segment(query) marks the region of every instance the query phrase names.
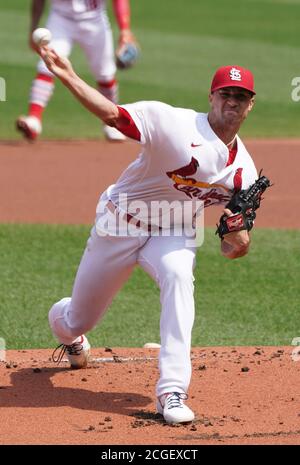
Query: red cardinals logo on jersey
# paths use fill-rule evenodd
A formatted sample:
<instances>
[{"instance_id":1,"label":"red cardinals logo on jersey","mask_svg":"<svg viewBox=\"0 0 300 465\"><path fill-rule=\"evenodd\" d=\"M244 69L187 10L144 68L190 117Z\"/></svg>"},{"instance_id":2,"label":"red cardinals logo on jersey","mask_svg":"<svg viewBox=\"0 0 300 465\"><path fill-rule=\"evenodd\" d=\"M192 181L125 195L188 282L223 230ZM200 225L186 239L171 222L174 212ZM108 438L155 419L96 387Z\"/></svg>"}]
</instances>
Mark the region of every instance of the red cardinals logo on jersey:
<instances>
[{"instance_id":1,"label":"red cardinals logo on jersey","mask_svg":"<svg viewBox=\"0 0 300 465\"><path fill-rule=\"evenodd\" d=\"M229 200L231 196L228 188L222 184L213 183L211 184L206 182L198 181L193 177L189 177L195 175L199 166L199 163L193 156L189 164L174 170L166 172L167 176L174 181L173 187L178 190L183 192L191 198L196 198L204 201L204 205L207 206L214 203L225 202Z\"/></svg>"},{"instance_id":2,"label":"red cardinals logo on jersey","mask_svg":"<svg viewBox=\"0 0 300 465\"><path fill-rule=\"evenodd\" d=\"M186 179L188 175L189 176L194 175L197 171L198 166L199 168L199 162L193 157L192 156L191 161L188 165L187 165L173 171L166 172L167 176L171 178L172 179L174 179L174 176L180 176ZM190 181L195 182L197 181L193 178L189 178Z\"/></svg>"}]
</instances>

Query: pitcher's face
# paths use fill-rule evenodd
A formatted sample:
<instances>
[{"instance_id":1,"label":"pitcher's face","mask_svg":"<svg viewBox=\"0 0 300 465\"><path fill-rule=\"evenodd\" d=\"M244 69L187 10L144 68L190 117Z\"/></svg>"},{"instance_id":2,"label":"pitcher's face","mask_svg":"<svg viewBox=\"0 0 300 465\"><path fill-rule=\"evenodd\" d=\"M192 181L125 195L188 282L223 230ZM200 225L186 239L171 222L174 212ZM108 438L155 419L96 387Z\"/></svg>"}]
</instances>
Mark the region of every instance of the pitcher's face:
<instances>
[{"instance_id":1,"label":"pitcher's face","mask_svg":"<svg viewBox=\"0 0 300 465\"><path fill-rule=\"evenodd\" d=\"M238 87L226 87L215 91L209 95L209 99L211 107L210 113L215 121L217 121L221 124L241 124L251 110L254 104L254 98L251 92Z\"/></svg>"}]
</instances>

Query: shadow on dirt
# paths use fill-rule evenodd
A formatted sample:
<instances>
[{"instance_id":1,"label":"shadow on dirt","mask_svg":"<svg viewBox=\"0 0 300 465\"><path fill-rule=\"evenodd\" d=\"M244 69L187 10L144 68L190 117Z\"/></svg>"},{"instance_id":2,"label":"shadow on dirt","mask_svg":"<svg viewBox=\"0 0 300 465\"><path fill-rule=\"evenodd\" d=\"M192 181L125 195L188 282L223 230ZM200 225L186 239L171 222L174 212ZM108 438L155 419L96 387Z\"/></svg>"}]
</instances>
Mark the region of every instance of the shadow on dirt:
<instances>
[{"instance_id":1,"label":"shadow on dirt","mask_svg":"<svg viewBox=\"0 0 300 465\"><path fill-rule=\"evenodd\" d=\"M152 401L151 397L132 392L104 392L100 390L96 392L78 387L65 387L55 386L51 379L52 377L61 372L68 372L70 375L70 369L66 368L52 368L38 369L26 368L10 373L10 378L12 386L0 387L0 407L27 407L31 408L50 407L68 406L80 409L134 416L139 408L149 405ZM84 371L82 371L81 381L86 381ZM98 386L101 388L101 379Z\"/></svg>"}]
</instances>

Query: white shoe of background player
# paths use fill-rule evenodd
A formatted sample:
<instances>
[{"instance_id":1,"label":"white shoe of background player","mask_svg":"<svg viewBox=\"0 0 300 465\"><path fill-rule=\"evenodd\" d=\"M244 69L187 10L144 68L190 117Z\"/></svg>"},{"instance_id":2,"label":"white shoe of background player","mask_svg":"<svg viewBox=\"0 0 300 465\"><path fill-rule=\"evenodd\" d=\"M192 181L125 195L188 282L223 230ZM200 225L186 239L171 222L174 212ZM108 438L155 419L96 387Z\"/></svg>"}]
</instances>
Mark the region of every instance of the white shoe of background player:
<instances>
[{"instance_id":1,"label":"white shoe of background player","mask_svg":"<svg viewBox=\"0 0 300 465\"><path fill-rule=\"evenodd\" d=\"M192 410L183 403L188 398L187 394L183 393L175 392L171 392L161 395L157 400L157 410L164 418L166 422L171 424L182 423L190 422L194 420L195 416Z\"/></svg>"},{"instance_id":2,"label":"white shoe of background player","mask_svg":"<svg viewBox=\"0 0 300 465\"><path fill-rule=\"evenodd\" d=\"M17 119L16 123L16 127L23 135L26 139L34 141L42 131L42 126L41 122L37 117L33 116L21 116Z\"/></svg>"},{"instance_id":3,"label":"white shoe of background player","mask_svg":"<svg viewBox=\"0 0 300 465\"><path fill-rule=\"evenodd\" d=\"M124 141L126 140L126 136L125 136L119 131L116 128L106 125L103 126L103 131L105 136L107 140L114 141L120 141L118 142Z\"/></svg>"}]
</instances>

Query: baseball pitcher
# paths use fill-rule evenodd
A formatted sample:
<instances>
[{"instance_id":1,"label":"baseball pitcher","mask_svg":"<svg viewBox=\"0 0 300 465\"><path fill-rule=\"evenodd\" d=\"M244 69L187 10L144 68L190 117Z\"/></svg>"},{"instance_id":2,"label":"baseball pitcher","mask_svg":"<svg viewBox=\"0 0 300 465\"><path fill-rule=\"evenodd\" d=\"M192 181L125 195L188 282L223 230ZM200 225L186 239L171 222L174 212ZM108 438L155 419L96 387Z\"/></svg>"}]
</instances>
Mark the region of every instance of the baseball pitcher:
<instances>
[{"instance_id":1,"label":"baseball pitcher","mask_svg":"<svg viewBox=\"0 0 300 465\"><path fill-rule=\"evenodd\" d=\"M67 297L54 304L49 313L49 321L53 332L60 342L72 366L79 368L86 365L90 347L85 334L95 326L109 306L117 292L129 277L134 267L139 264L156 282L160 290L161 314L160 326L161 344L159 359L160 376L156 387L157 409L168 423L182 423L194 420L194 412L185 403L191 378L191 335L194 319L194 280L193 273L196 257L196 243L187 242L187 234L184 228L180 234L172 234L172 227L181 222L175 214L166 228L149 214L154 202L162 201L171 206L200 201L207 207L216 204L225 204L225 209L218 227L221 244L221 252L226 258L235 259L248 253L250 241L249 231L253 225L254 212L259 206L260 195L268 185L268 180L259 178L251 157L237 133L241 125L253 107L255 94L253 76L249 70L238 66L223 66L217 70L212 81L209 95L210 109L208 113L200 113L190 109L176 108L158 101L147 101L118 106L104 97L78 77L69 61L59 56L50 47L43 47L40 52L47 66L85 107L108 125L140 143L141 152L137 159L125 170L118 180L101 195L95 223L79 266L71 297ZM126 234L120 234L118 229L104 229L113 218L130 225ZM192 227L193 216L188 219Z\"/></svg>"}]
</instances>

